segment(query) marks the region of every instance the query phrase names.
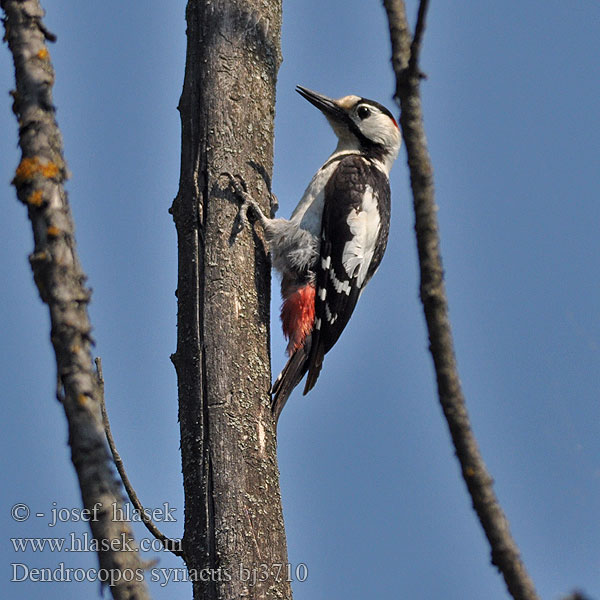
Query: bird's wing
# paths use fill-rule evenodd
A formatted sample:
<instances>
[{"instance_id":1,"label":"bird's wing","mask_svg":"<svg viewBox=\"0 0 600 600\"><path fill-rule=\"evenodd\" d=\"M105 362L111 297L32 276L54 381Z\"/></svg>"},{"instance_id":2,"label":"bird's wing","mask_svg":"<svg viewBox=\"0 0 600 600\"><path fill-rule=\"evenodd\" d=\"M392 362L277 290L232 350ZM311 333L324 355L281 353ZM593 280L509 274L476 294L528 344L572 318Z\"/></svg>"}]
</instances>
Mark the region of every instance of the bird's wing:
<instances>
[{"instance_id":1,"label":"bird's wing","mask_svg":"<svg viewBox=\"0 0 600 600\"><path fill-rule=\"evenodd\" d=\"M335 344L349 320L362 290L379 266L386 246L389 229L390 207L390 191L387 176L369 161L359 156L353 155L343 159L326 184L321 233L320 255L316 267L315 322L312 335L312 341L308 362L308 375L304 391L305 395L315 384L321 369L324 356Z\"/></svg>"}]
</instances>

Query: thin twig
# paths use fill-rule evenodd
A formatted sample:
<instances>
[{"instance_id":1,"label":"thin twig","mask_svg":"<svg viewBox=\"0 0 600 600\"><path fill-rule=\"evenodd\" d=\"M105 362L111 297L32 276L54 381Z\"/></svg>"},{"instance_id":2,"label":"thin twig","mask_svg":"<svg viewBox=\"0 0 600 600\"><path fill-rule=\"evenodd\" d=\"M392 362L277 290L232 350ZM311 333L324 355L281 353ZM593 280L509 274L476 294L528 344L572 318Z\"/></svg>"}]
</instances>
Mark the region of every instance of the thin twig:
<instances>
[{"instance_id":1,"label":"thin twig","mask_svg":"<svg viewBox=\"0 0 600 600\"><path fill-rule=\"evenodd\" d=\"M179 557L184 557L183 551L181 547L181 540L170 538L163 534L158 528L152 519L148 516L131 483L128 477L121 457L116 447L112 434L109 420L106 408L104 390L104 383L101 358L97 357L95 361L100 392L100 401L103 423L107 441L110 449L117 469L129 498L135 508L139 513L141 520L152 535L161 542L164 548Z\"/></svg>"},{"instance_id":2,"label":"thin twig","mask_svg":"<svg viewBox=\"0 0 600 600\"><path fill-rule=\"evenodd\" d=\"M509 530L508 522L493 490L493 481L486 468L470 424L457 367L444 283L433 182L433 172L424 130L419 86L420 82L418 57L425 25L427 0L421 0L415 36L411 42L403 0L384 0L389 23L392 46L392 62L396 77L396 96L401 108L400 122L407 152L415 214L415 224L421 277L420 292L429 334L430 347L436 374L439 399L445 416L473 505L490 544L492 562L501 571L510 594L516 600L534 600L538 598L533 584L521 560L518 548Z\"/></svg>"},{"instance_id":3,"label":"thin twig","mask_svg":"<svg viewBox=\"0 0 600 600\"><path fill-rule=\"evenodd\" d=\"M583 592L579 590L575 590L570 594L562 599L563 600L591 600L591 598L583 593Z\"/></svg>"},{"instance_id":4,"label":"thin twig","mask_svg":"<svg viewBox=\"0 0 600 600\"><path fill-rule=\"evenodd\" d=\"M420 75L419 67L420 53L422 45L422 40L426 25L426 18L429 2L429 0L421 0L418 11L417 21L415 27L415 32L410 46L409 69L411 75Z\"/></svg>"}]
</instances>

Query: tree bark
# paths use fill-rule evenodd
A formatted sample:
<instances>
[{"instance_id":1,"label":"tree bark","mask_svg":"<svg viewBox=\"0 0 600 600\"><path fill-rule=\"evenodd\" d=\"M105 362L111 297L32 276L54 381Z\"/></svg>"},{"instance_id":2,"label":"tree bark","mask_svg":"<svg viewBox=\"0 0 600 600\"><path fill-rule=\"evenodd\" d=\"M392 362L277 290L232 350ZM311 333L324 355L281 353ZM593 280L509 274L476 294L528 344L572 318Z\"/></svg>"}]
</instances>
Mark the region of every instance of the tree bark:
<instances>
[{"instance_id":1,"label":"tree bark","mask_svg":"<svg viewBox=\"0 0 600 600\"><path fill-rule=\"evenodd\" d=\"M98 552L100 568L107 577L113 597L119 600L143 600L149 597L143 578L144 566L135 550L132 531L128 523L113 520L113 510L122 508L122 493L113 471L100 413L100 391L91 356L91 326L87 311L90 295L77 254L74 236L74 225L64 186L68 171L63 156L62 138L55 119L52 92L54 73L46 43L55 39L42 24L43 11L38 0L1 0L7 41L14 59L16 86L13 109L19 121L19 144L22 151L22 158L13 181L19 198L27 207L33 231L35 250L29 257L34 277L42 300L49 308L51 323L51 339L56 356L58 387L57 393L65 412L68 423L71 456L77 475L85 509L89 510L91 531L95 539L108 547Z\"/></svg>"},{"instance_id":2,"label":"tree bark","mask_svg":"<svg viewBox=\"0 0 600 600\"><path fill-rule=\"evenodd\" d=\"M189 1L187 7L187 53L184 85L179 107L182 124L182 149L180 187L171 209L177 229L179 260L178 291L178 343L173 359L178 378L180 427L185 500L184 557L194 585L194 598L292 598L286 572L287 553L280 498L275 431L269 404L270 373L269 334L270 266L262 239L249 229L236 236L237 199L222 172L242 176L253 196L267 202L273 156L275 84L280 61L281 0Z\"/></svg>"}]
</instances>

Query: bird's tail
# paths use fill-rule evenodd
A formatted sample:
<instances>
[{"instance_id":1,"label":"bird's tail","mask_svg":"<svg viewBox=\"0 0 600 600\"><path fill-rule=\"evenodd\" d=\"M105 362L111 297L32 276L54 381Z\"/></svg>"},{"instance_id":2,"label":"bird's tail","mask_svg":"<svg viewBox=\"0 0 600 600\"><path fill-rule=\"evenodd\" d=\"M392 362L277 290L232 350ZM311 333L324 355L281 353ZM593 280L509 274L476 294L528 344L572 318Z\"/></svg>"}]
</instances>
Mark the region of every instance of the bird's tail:
<instances>
[{"instance_id":1,"label":"bird's tail","mask_svg":"<svg viewBox=\"0 0 600 600\"><path fill-rule=\"evenodd\" d=\"M276 426L280 415L292 391L300 382L307 371L312 339L310 333L306 338L303 345L295 350L287 362L285 366L273 384L271 390L272 398L271 409Z\"/></svg>"}]
</instances>

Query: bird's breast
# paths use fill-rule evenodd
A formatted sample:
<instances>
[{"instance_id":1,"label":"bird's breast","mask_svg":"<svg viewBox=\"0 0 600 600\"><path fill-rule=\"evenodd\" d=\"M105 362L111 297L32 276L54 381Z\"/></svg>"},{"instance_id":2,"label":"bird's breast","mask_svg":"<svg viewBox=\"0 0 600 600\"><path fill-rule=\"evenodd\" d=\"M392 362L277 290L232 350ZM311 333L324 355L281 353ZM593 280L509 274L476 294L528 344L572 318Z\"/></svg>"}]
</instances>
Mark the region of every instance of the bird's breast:
<instances>
[{"instance_id":1,"label":"bird's breast","mask_svg":"<svg viewBox=\"0 0 600 600\"><path fill-rule=\"evenodd\" d=\"M322 216L324 204L324 193L326 184L335 170L339 165L339 161L334 161L328 160L325 164L313 177L291 217L292 221L297 223L300 228L308 231L316 237L320 236Z\"/></svg>"}]
</instances>

